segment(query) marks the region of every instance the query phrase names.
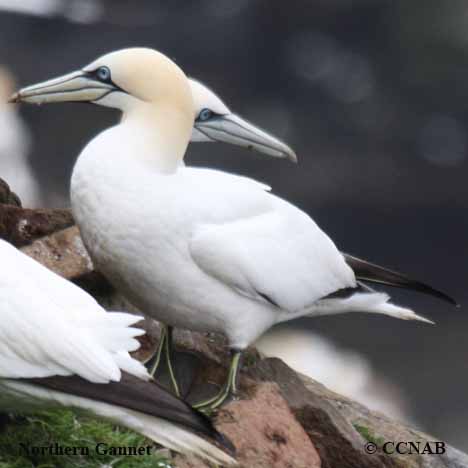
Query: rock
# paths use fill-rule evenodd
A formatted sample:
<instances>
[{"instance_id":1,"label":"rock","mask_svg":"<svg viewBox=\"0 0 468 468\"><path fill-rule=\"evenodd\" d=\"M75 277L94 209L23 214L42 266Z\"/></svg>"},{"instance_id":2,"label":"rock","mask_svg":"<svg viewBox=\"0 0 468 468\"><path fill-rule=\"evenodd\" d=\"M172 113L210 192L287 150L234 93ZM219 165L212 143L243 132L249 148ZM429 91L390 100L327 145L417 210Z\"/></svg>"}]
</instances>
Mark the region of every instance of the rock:
<instances>
[{"instance_id":1,"label":"rock","mask_svg":"<svg viewBox=\"0 0 468 468\"><path fill-rule=\"evenodd\" d=\"M69 210L49 209L27 209L12 205L6 204L0 204L0 237L8 241L16 246L23 246L28 244L34 240L67 227L73 225L73 219Z\"/></svg>"},{"instance_id":2,"label":"rock","mask_svg":"<svg viewBox=\"0 0 468 468\"><path fill-rule=\"evenodd\" d=\"M72 279L76 281L82 280L93 272L93 264L84 246L80 237L78 228L74 226L67 229L60 230L52 235L38 239L23 248L23 251L37 260L41 263L62 276L68 279Z\"/></svg>"},{"instance_id":3,"label":"rock","mask_svg":"<svg viewBox=\"0 0 468 468\"><path fill-rule=\"evenodd\" d=\"M74 221L70 210L64 209L30 209L22 208L21 200L10 188L7 182L0 178L0 238L4 239L16 246L24 246L39 238L73 225Z\"/></svg>"},{"instance_id":4,"label":"rock","mask_svg":"<svg viewBox=\"0 0 468 468\"><path fill-rule=\"evenodd\" d=\"M20 199L16 193L12 192L7 182L0 178L0 204L11 205L21 207L22 205Z\"/></svg>"},{"instance_id":5,"label":"rock","mask_svg":"<svg viewBox=\"0 0 468 468\"><path fill-rule=\"evenodd\" d=\"M10 242L16 246L22 246L27 244L38 238L42 237L74 224L70 210L37 209L35 210L22 208L20 199L15 193L11 191L9 185L2 179L0 179L0 237Z\"/></svg>"},{"instance_id":6,"label":"rock","mask_svg":"<svg viewBox=\"0 0 468 468\"><path fill-rule=\"evenodd\" d=\"M216 422L220 431L227 435L237 448L239 455L238 460L246 466L252 466L268 468L317 468L321 466L320 459L316 449L304 428L294 416L286 401L282 397L277 385L271 382L264 382L256 385L252 382L255 393L247 399L232 401L220 410Z\"/></svg>"},{"instance_id":7,"label":"rock","mask_svg":"<svg viewBox=\"0 0 468 468\"><path fill-rule=\"evenodd\" d=\"M304 429L294 417L285 401L280 395L276 384L265 382L255 386L255 393L252 398L233 401L223 407L219 412L216 419L216 425L219 430L229 437L236 447L238 454L237 458L241 466L245 467L268 468L319 468L321 464L318 453ZM187 460L186 457L178 455L175 459L175 465L179 468L194 468L207 466L201 461ZM264 418L267 409L269 418Z\"/></svg>"},{"instance_id":8,"label":"rock","mask_svg":"<svg viewBox=\"0 0 468 468\"><path fill-rule=\"evenodd\" d=\"M402 454L385 454L382 447L386 443L409 442L420 443L420 451L429 443L434 450L437 439L391 419L380 413L371 411L361 404L330 391L319 383L298 374L277 358L263 358L255 349L246 351L239 383L240 397L226 405L218 412L215 423L219 430L228 436L235 445L240 466L248 468L374 468L455 468L468 467L468 456L447 445L443 454L436 455ZM61 275L80 284L94 295L107 309L136 311L95 271L83 246L77 227L71 227L33 242L22 250ZM226 375L229 355L223 337L177 330L174 337L176 348L175 363L183 394L192 402L211 395ZM147 318L142 324L148 334L142 341L143 347L136 356L145 362L157 346L159 328L156 322ZM175 465L179 468L209 468L203 461L176 456ZM168 381L164 370L158 380L163 383ZM368 446L376 448L376 453L365 453Z\"/></svg>"}]
</instances>

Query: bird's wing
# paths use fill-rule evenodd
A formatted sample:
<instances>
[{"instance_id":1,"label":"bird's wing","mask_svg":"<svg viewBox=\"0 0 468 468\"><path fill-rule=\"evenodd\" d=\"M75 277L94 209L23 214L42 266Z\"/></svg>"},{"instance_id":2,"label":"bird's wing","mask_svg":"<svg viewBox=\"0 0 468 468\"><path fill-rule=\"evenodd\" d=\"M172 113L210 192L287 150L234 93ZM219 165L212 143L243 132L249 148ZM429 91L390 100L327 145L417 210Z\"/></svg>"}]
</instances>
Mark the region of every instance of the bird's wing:
<instances>
[{"instance_id":1,"label":"bird's wing","mask_svg":"<svg viewBox=\"0 0 468 468\"><path fill-rule=\"evenodd\" d=\"M241 217L233 221L199 225L194 231L189 247L192 258L205 272L241 293L260 300L266 300L287 311L297 311L338 290L356 286L354 275L333 243L320 229L310 217L295 207L272 195L262 192L261 196L269 199L269 210L262 206L260 213ZM258 189L249 193L253 204L258 193ZM233 199L231 211L235 210L235 203Z\"/></svg>"},{"instance_id":2,"label":"bird's wing","mask_svg":"<svg viewBox=\"0 0 468 468\"><path fill-rule=\"evenodd\" d=\"M359 258L343 253L346 262L353 270L358 280L394 287L417 291L439 298L453 305L457 305L457 302L449 295L426 284L409 277L403 274L386 268Z\"/></svg>"},{"instance_id":3,"label":"bird's wing","mask_svg":"<svg viewBox=\"0 0 468 468\"><path fill-rule=\"evenodd\" d=\"M54 377L14 380L0 379L0 391L3 403L9 409L29 413L38 407L70 407L111 421L116 424L125 426L170 449L190 455L197 455L217 466L235 465L234 454L235 450L230 441L216 430L209 418L193 409L189 404L178 398L153 381L144 381L123 372L120 382L112 382L105 385L92 383L78 376Z\"/></svg>"},{"instance_id":4,"label":"bird's wing","mask_svg":"<svg viewBox=\"0 0 468 468\"><path fill-rule=\"evenodd\" d=\"M15 247L4 241L0 241L0 256L3 264L14 265L14 270L20 272L22 276L28 276L34 279L34 283L59 306L66 306L70 312L77 308L81 309L80 313L84 313L88 310L99 307L97 301L90 295L74 284L48 269L27 255L21 254ZM106 312L102 309L101 313Z\"/></svg>"},{"instance_id":5,"label":"bird's wing","mask_svg":"<svg viewBox=\"0 0 468 468\"><path fill-rule=\"evenodd\" d=\"M54 293L65 294L68 288L60 291L54 281L45 288L45 275L37 282L37 272L29 268L23 269L24 254L2 242L0 246L0 256L3 268L0 274L0 298L2 319L0 323L0 377L12 378L39 377L76 374L93 382L106 382L120 379L120 369L125 369L144 378L146 372L127 354L140 346L135 338L144 331L130 327L141 318L129 314L121 313L106 313L98 306L86 302L85 306L73 302L71 309L57 303L51 297ZM38 263L38 268L50 273Z\"/></svg>"},{"instance_id":6,"label":"bird's wing","mask_svg":"<svg viewBox=\"0 0 468 468\"><path fill-rule=\"evenodd\" d=\"M111 382L105 386L105 392L102 385L93 383L76 376L57 376L38 379L27 379L23 382L32 383L50 389L77 396L99 401L134 410L146 414L162 418L171 421L213 437L214 429L206 417L192 408L186 403L153 381L146 382L123 372L120 382Z\"/></svg>"}]
</instances>

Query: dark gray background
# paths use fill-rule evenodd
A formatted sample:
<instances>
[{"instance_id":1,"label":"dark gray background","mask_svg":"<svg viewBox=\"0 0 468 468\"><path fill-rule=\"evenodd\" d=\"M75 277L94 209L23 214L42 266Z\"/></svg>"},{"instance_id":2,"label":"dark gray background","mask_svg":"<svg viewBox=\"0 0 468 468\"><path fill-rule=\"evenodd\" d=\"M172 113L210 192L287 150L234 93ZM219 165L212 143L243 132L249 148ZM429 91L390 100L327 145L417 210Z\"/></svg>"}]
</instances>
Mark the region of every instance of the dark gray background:
<instances>
[{"instance_id":1,"label":"dark gray background","mask_svg":"<svg viewBox=\"0 0 468 468\"><path fill-rule=\"evenodd\" d=\"M295 148L301 161L298 166L246 152L239 148L210 144L191 146L186 160L193 165L207 165L249 175L273 185L275 191L310 213L342 250L403 271L452 293L463 306L459 310L421 295L396 292L394 297L437 322L435 327L358 314L301 321L339 343L362 352L388 379L402 387L409 398L416 418L426 430L468 451L468 314L467 305L468 171L468 5L462 0L441 1L277 0L131 1L56 1L46 17L0 12L0 61L12 68L21 86L61 74L82 66L104 52L123 47L141 45L157 48L176 60L188 74L211 85L236 112L285 139ZM71 169L80 149L93 135L118 119L113 111L85 105L60 105L37 108L22 107L20 111L34 134L31 162L44 190L60 192L66 200Z\"/></svg>"}]
</instances>

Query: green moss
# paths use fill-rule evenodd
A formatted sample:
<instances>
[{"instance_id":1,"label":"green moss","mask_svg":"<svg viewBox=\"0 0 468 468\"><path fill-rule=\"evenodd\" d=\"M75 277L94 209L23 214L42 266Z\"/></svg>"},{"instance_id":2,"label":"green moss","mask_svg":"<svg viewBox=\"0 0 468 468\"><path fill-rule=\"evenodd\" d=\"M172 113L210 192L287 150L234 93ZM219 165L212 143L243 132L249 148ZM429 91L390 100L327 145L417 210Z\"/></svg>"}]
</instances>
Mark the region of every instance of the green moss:
<instances>
[{"instance_id":1,"label":"green moss","mask_svg":"<svg viewBox=\"0 0 468 468\"><path fill-rule=\"evenodd\" d=\"M65 410L50 412L45 412L9 423L0 434L0 468L69 468L73 467L86 468L102 468L106 466L114 468L173 468L168 460L157 453L153 443L142 436L131 431L115 427L111 424L85 417L78 417L71 411ZM104 444L108 447L142 447L151 446L150 454L132 456L103 454L96 453L96 444ZM58 455L52 453L33 453L25 447L47 447L56 445L63 447L80 447L80 454Z\"/></svg>"},{"instance_id":2,"label":"green moss","mask_svg":"<svg viewBox=\"0 0 468 468\"><path fill-rule=\"evenodd\" d=\"M380 447L385 443L385 439L381 437L375 436L368 427L363 426L355 423L353 425L356 430L366 441L371 442L375 444L379 447Z\"/></svg>"}]
</instances>

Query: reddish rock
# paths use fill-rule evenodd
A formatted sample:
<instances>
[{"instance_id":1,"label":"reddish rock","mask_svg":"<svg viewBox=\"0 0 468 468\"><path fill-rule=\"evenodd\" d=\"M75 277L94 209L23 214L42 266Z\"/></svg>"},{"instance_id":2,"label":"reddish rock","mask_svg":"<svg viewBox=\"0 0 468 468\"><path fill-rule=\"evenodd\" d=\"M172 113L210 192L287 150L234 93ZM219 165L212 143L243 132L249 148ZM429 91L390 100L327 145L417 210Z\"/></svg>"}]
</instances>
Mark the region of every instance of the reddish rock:
<instances>
[{"instance_id":1,"label":"reddish rock","mask_svg":"<svg viewBox=\"0 0 468 468\"><path fill-rule=\"evenodd\" d=\"M264 382L256 386L253 397L241 400L232 401L221 410L216 420L217 428L231 440L236 448L238 461L246 467L271 468L315 468L321 466L319 455L307 434L292 413L286 402L282 397L276 384Z\"/></svg>"}]
</instances>

